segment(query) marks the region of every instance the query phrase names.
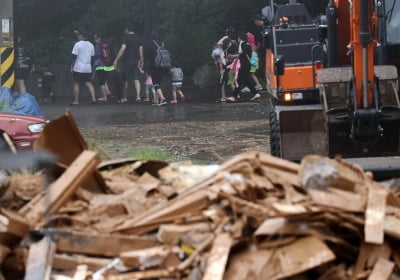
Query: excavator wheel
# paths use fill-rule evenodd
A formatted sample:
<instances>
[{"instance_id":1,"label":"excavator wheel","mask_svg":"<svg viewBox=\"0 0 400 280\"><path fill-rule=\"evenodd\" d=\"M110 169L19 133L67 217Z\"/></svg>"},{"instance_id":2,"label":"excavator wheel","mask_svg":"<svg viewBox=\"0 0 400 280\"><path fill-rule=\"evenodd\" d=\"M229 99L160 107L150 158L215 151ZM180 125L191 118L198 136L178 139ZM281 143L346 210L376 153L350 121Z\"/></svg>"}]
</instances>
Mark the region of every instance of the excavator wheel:
<instances>
[{"instance_id":1,"label":"excavator wheel","mask_svg":"<svg viewBox=\"0 0 400 280\"><path fill-rule=\"evenodd\" d=\"M271 155L278 157L281 157L280 144L280 135L279 124L276 112L272 109L270 112L270 151Z\"/></svg>"}]
</instances>

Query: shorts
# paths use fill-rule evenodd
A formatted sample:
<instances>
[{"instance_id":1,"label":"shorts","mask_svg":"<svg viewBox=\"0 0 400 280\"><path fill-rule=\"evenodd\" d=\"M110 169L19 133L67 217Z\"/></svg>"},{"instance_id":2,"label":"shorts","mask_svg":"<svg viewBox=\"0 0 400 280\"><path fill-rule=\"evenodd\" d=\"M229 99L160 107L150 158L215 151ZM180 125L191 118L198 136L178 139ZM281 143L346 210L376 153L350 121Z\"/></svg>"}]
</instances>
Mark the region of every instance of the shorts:
<instances>
[{"instance_id":1,"label":"shorts","mask_svg":"<svg viewBox=\"0 0 400 280\"><path fill-rule=\"evenodd\" d=\"M150 92L154 93L155 92L153 84L149 85L145 85L145 91L146 93Z\"/></svg>"},{"instance_id":2,"label":"shorts","mask_svg":"<svg viewBox=\"0 0 400 280\"><path fill-rule=\"evenodd\" d=\"M99 85L101 86L105 85L107 76L107 72L103 70L96 70L96 75Z\"/></svg>"},{"instance_id":3,"label":"shorts","mask_svg":"<svg viewBox=\"0 0 400 280\"><path fill-rule=\"evenodd\" d=\"M20 80L27 80L30 73L30 69L29 68L25 68L23 69L16 69L15 74L15 79Z\"/></svg>"},{"instance_id":4,"label":"shorts","mask_svg":"<svg viewBox=\"0 0 400 280\"><path fill-rule=\"evenodd\" d=\"M176 91L181 89L182 88L182 84L184 83L181 82L173 82L172 85L172 91Z\"/></svg>"},{"instance_id":5,"label":"shorts","mask_svg":"<svg viewBox=\"0 0 400 280\"><path fill-rule=\"evenodd\" d=\"M72 75L73 81L78 83L82 83L91 82L92 80L92 73L87 73L73 72Z\"/></svg>"},{"instance_id":6,"label":"shorts","mask_svg":"<svg viewBox=\"0 0 400 280\"><path fill-rule=\"evenodd\" d=\"M140 71L138 67L139 60L130 60L128 61L123 62L122 69L122 78L124 81L128 81L132 79L135 80L139 80L140 76Z\"/></svg>"},{"instance_id":7,"label":"shorts","mask_svg":"<svg viewBox=\"0 0 400 280\"><path fill-rule=\"evenodd\" d=\"M251 66L250 71L250 73L255 73L259 67L257 66Z\"/></svg>"}]
</instances>

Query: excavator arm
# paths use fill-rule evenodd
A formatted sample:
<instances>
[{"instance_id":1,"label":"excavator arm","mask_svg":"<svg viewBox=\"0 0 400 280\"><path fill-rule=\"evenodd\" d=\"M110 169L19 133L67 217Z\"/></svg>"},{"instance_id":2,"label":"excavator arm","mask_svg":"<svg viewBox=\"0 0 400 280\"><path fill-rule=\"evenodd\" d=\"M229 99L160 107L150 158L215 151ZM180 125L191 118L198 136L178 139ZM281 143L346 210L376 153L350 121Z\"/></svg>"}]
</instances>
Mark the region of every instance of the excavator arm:
<instances>
[{"instance_id":1,"label":"excavator arm","mask_svg":"<svg viewBox=\"0 0 400 280\"><path fill-rule=\"evenodd\" d=\"M394 65L378 65L384 49L380 47L382 39L386 40L385 35L386 14L384 8L385 0L380 1L372 0L330 0L327 10L328 26L327 38L328 54L328 63L326 68L317 73L328 130L329 154L334 155L339 154L345 156L382 156L400 154L399 140L400 108L398 94L397 71Z\"/></svg>"},{"instance_id":2,"label":"excavator arm","mask_svg":"<svg viewBox=\"0 0 400 280\"><path fill-rule=\"evenodd\" d=\"M351 38L350 45L353 55L353 68L355 92L355 99L354 101L357 109L361 108L366 109L375 107L374 89L376 83L374 69L374 61L375 49L377 45L376 30L377 32L377 16L375 6L376 1L372 0L352 0L350 10L350 18Z\"/></svg>"}]
</instances>

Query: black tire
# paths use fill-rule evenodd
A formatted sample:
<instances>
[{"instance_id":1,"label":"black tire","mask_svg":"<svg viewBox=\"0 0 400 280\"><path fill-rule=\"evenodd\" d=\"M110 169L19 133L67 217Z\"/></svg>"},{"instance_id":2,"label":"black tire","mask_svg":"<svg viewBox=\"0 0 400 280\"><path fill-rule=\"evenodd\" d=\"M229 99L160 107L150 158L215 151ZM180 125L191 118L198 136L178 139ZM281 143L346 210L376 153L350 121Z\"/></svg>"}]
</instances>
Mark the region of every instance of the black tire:
<instances>
[{"instance_id":1,"label":"black tire","mask_svg":"<svg viewBox=\"0 0 400 280\"><path fill-rule=\"evenodd\" d=\"M270 151L271 155L277 157L281 157L280 137L280 133L279 124L276 112L271 107L270 116L270 124L269 122L270 128Z\"/></svg>"}]
</instances>

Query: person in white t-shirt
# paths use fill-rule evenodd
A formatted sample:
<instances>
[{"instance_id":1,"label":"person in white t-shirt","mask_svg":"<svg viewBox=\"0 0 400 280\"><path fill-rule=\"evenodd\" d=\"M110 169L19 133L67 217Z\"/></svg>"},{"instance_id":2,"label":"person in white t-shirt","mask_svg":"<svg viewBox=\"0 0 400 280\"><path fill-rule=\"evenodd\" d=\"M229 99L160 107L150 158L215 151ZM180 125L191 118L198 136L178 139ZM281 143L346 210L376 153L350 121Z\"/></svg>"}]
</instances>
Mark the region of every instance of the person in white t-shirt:
<instances>
[{"instance_id":1,"label":"person in white t-shirt","mask_svg":"<svg viewBox=\"0 0 400 280\"><path fill-rule=\"evenodd\" d=\"M84 29L80 29L75 32L77 36L78 40L74 45L72 53L74 59L71 68L72 75L73 81L73 85L74 101L70 105L79 105L79 100L80 84L84 83L86 86L90 94L92 99L91 104L96 104L96 100L94 88L92 82L92 71L91 60L95 53L93 44L88 41L88 32Z\"/></svg>"}]
</instances>

